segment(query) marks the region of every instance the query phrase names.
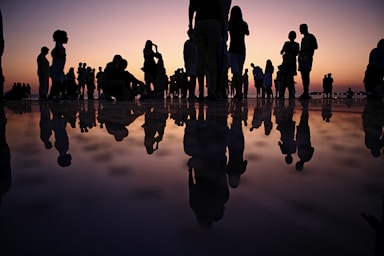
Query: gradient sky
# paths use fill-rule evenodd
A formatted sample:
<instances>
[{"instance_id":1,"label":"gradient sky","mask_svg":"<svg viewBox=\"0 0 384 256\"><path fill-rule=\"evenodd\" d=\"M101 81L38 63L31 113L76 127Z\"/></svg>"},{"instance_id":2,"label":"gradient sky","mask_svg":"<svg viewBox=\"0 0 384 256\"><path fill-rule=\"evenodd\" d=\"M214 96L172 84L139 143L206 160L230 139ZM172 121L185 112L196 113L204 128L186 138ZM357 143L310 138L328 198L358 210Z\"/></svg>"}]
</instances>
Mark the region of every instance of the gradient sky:
<instances>
[{"instance_id":1,"label":"gradient sky","mask_svg":"<svg viewBox=\"0 0 384 256\"><path fill-rule=\"evenodd\" d=\"M5 80L5 90L9 90L14 82L30 83L33 93L37 93L38 83L36 58L43 46L53 49L52 33L57 29L67 30L68 35L66 72L71 67L77 67L78 62L85 62L92 67L104 66L116 54L120 54L128 60L128 70L143 81L143 73L140 69L144 63L142 51L146 40L151 39L158 47L163 56L168 76L176 69L183 66L182 52L188 26L188 0L141 0L133 1L113 0L68 0L64 1L46 0L3 0L0 6L3 16L5 47L2 63ZM370 51L384 35L384 0L326 0L320 1L298 0L271 0L267 1L247 0L232 0L232 6L238 5L242 8L244 20L249 24L250 35L246 39L247 53L245 67L250 69L251 62L264 68L267 59L271 59L276 68L281 62L280 50L290 31L295 30L298 36L296 41L300 43L302 36L299 32L299 25L307 22L310 32L317 37L319 48L315 53L313 68L311 75L311 90L321 89L323 74L333 73L335 90L344 91L349 85L356 90L363 90L362 80ZM296 78L298 93L302 88L301 79L299 74ZM250 77L250 88L253 88L253 79ZM47 59L51 62L50 53Z\"/></svg>"}]
</instances>

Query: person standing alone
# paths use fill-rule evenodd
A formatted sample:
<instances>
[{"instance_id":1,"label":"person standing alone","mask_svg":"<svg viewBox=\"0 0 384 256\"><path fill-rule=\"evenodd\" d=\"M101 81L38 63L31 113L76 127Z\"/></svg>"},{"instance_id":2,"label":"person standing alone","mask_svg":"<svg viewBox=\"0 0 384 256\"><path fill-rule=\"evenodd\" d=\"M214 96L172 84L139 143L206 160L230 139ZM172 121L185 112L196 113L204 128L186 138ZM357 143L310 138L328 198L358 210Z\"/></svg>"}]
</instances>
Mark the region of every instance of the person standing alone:
<instances>
[{"instance_id":1,"label":"person standing alone","mask_svg":"<svg viewBox=\"0 0 384 256\"><path fill-rule=\"evenodd\" d=\"M39 100L46 100L48 95L49 87L49 74L50 76L49 62L46 57L47 53L48 55L49 49L45 46L43 46L40 53L37 58L37 63L38 69L37 71L39 79Z\"/></svg>"}]
</instances>

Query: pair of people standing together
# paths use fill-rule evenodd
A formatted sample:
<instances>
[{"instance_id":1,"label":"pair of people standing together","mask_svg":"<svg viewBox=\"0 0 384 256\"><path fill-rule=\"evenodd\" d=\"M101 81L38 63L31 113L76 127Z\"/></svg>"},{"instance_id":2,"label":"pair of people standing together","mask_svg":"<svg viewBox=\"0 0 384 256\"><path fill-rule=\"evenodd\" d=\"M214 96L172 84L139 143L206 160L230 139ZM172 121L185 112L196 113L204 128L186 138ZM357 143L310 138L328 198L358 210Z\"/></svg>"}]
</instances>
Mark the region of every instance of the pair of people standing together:
<instances>
[{"instance_id":1,"label":"pair of people standing together","mask_svg":"<svg viewBox=\"0 0 384 256\"><path fill-rule=\"evenodd\" d=\"M243 67L245 59L245 35L249 35L248 24L243 20L241 10L239 6L234 6L231 10L229 21L227 22L231 1L215 0L209 2L200 0L190 0L189 7L189 29L193 28L192 24L193 18L195 18L194 37L197 47L197 65L196 70L199 87L199 98L202 98L204 94L204 82L208 83L208 99L217 100L217 92L223 92L224 88L220 85L228 65L225 61L225 51L220 51L219 48L226 48L227 32L228 30L231 38L228 54L229 65L233 74L232 84L236 89L236 98L242 98L241 88L242 82L241 80ZM219 52L223 53L223 56L219 56Z\"/></svg>"}]
</instances>

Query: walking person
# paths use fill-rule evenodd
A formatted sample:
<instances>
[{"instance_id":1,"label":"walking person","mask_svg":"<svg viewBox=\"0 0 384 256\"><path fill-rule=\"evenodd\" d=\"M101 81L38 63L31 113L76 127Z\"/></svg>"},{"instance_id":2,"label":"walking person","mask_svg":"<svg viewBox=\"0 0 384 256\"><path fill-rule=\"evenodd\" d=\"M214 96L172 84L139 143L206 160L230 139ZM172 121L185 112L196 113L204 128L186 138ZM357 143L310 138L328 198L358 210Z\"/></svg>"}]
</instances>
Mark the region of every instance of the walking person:
<instances>
[{"instance_id":1,"label":"walking person","mask_svg":"<svg viewBox=\"0 0 384 256\"><path fill-rule=\"evenodd\" d=\"M49 77L50 73L49 62L45 55L47 55L49 51L48 47L44 46L41 49L40 53L37 58L37 62L38 70L37 70L39 81L39 100L46 100L48 95L49 89Z\"/></svg>"},{"instance_id":2,"label":"walking person","mask_svg":"<svg viewBox=\"0 0 384 256\"><path fill-rule=\"evenodd\" d=\"M312 34L308 32L308 28L307 24L300 24L300 32L303 36L300 47L299 58L299 70L301 74L303 86L303 94L298 98L303 99L310 99L309 91L310 81L310 74L312 67L314 51L318 49L318 45L316 37Z\"/></svg>"},{"instance_id":3,"label":"walking person","mask_svg":"<svg viewBox=\"0 0 384 256\"><path fill-rule=\"evenodd\" d=\"M231 10L230 14L229 23L230 44L229 49L229 59L231 70L233 75L232 80L232 85L236 90L235 99L242 99L243 97L241 90L242 84L242 73L243 67L245 60L246 54L245 39L245 35L249 35L248 24L244 21L242 16L242 12L239 6L234 6Z\"/></svg>"}]
</instances>

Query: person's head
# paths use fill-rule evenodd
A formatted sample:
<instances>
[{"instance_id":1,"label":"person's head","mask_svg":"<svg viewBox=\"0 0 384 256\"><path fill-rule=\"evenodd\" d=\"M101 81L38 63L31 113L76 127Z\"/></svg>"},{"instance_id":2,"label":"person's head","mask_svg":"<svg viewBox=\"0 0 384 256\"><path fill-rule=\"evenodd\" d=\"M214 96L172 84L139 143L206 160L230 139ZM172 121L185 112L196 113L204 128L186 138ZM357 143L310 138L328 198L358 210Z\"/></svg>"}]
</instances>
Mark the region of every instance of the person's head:
<instances>
[{"instance_id":1,"label":"person's head","mask_svg":"<svg viewBox=\"0 0 384 256\"><path fill-rule=\"evenodd\" d=\"M153 44L151 40L147 40L145 44L145 48L151 48Z\"/></svg>"},{"instance_id":2,"label":"person's head","mask_svg":"<svg viewBox=\"0 0 384 256\"><path fill-rule=\"evenodd\" d=\"M300 28L300 33L304 35L308 34L308 25L304 23L300 25L299 30Z\"/></svg>"},{"instance_id":3,"label":"person's head","mask_svg":"<svg viewBox=\"0 0 384 256\"><path fill-rule=\"evenodd\" d=\"M239 21L243 20L242 13L242 12L239 6L234 6L231 10L230 16L230 20L237 21Z\"/></svg>"},{"instance_id":4,"label":"person's head","mask_svg":"<svg viewBox=\"0 0 384 256\"><path fill-rule=\"evenodd\" d=\"M58 43L63 43L63 44L68 42L68 40L67 33L65 31L61 30L56 30L53 35L53 40Z\"/></svg>"},{"instance_id":5,"label":"person's head","mask_svg":"<svg viewBox=\"0 0 384 256\"><path fill-rule=\"evenodd\" d=\"M379 41L377 45L377 48L381 48L384 49L384 39L382 39L380 40Z\"/></svg>"},{"instance_id":6,"label":"person's head","mask_svg":"<svg viewBox=\"0 0 384 256\"><path fill-rule=\"evenodd\" d=\"M296 38L296 32L294 31L290 31L288 37L290 41L294 41Z\"/></svg>"},{"instance_id":7,"label":"person's head","mask_svg":"<svg viewBox=\"0 0 384 256\"><path fill-rule=\"evenodd\" d=\"M254 63L252 63L250 64L253 69L255 67Z\"/></svg>"},{"instance_id":8,"label":"person's head","mask_svg":"<svg viewBox=\"0 0 384 256\"><path fill-rule=\"evenodd\" d=\"M44 45L41 49L41 53L45 55L47 55L49 51L49 48L45 46Z\"/></svg>"}]
</instances>

